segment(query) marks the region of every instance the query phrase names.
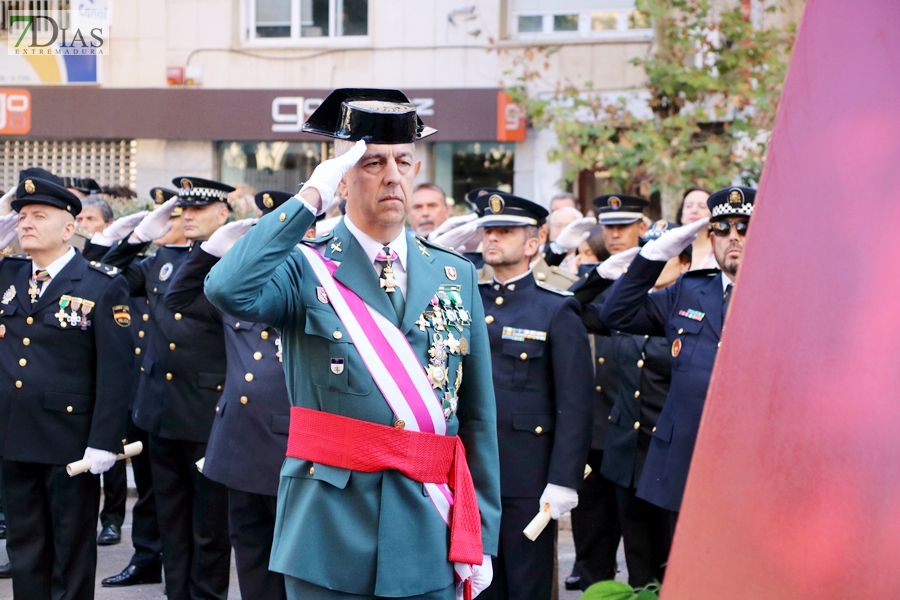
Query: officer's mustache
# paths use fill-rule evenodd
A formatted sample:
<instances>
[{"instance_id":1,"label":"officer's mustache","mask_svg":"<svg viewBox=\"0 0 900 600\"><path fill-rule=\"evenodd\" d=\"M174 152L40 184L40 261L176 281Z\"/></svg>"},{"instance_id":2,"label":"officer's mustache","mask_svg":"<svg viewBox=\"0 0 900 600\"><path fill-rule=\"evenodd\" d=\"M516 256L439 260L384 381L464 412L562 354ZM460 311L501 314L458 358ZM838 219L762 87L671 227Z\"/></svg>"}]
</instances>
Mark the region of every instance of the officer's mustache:
<instances>
[{"instance_id":1,"label":"officer's mustache","mask_svg":"<svg viewBox=\"0 0 900 600\"><path fill-rule=\"evenodd\" d=\"M734 250L738 250L743 251L744 247L742 242L737 241L732 241L727 247L725 252L727 253L734 249Z\"/></svg>"}]
</instances>

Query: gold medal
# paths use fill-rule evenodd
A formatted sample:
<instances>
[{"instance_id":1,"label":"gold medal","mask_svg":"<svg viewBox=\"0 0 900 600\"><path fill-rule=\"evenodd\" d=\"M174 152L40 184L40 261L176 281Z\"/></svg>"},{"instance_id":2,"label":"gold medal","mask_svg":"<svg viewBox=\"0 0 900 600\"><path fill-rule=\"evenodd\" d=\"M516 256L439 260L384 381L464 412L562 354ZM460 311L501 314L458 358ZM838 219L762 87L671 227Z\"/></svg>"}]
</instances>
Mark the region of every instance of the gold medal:
<instances>
[{"instance_id":1,"label":"gold medal","mask_svg":"<svg viewBox=\"0 0 900 600\"><path fill-rule=\"evenodd\" d=\"M383 269L381 278L380 279L380 287L385 289L386 293L393 293L398 283L394 277L394 273L391 265L388 262Z\"/></svg>"}]
</instances>

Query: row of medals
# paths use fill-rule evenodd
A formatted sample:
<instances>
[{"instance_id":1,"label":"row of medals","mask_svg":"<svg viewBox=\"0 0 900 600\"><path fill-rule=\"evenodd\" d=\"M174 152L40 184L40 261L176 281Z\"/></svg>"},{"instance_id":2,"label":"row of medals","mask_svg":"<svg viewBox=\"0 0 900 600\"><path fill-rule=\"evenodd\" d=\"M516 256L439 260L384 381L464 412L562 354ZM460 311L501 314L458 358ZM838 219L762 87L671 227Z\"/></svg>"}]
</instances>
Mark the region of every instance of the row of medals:
<instances>
[{"instance_id":1,"label":"row of medals","mask_svg":"<svg viewBox=\"0 0 900 600\"><path fill-rule=\"evenodd\" d=\"M461 286L443 284L432 298L429 308L420 315L416 322L421 331L432 330L432 341L426 373L431 384L436 391L443 394L441 399L444 417L448 420L456 413L458 402L458 391L462 382L462 360L458 362L455 375L455 380L451 383L448 364L450 355L466 356L469 352L469 341L464 335L463 328L471 324L471 315L463 306L460 292Z\"/></svg>"}]
</instances>

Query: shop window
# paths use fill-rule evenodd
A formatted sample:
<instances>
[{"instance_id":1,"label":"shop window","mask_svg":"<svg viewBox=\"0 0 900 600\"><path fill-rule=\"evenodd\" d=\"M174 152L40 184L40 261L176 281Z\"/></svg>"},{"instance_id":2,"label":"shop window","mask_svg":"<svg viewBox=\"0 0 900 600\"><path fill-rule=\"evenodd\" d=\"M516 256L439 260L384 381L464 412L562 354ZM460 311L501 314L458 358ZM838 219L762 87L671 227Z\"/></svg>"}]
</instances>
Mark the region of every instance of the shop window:
<instances>
[{"instance_id":1,"label":"shop window","mask_svg":"<svg viewBox=\"0 0 900 600\"><path fill-rule=\"evenodd\" d=\"M613 36L623 32L648 36L652 35L652 29L648 17L635 9L635 0L510 0L511 27L519 34L530 34L526 37L547 35L559 37Z\"/></svg>"},{"instance_id":2,"label":"shop window","mask_svg":"<svg viewBox=\"0 0 900 600\"><path fill-rule=\"evenodd\" d=\"M250 26L247 32L247 39L292 39L297 40L309 38L336 38L368 35L368 0L245 0Z\"/></svg>"},{"instance_id":3,"label":"shop window","mask_svg":"<svg viewBox=\"0 0 900 600\"><path fill-rule=\"evenodd\" d=\"M307 180L316 166L323 160L327 159L330 151L330 143L284 142L220 142L217 146L220 180L231 185L242 183L249 185L257 191L268 189L296 192L299 188L299 184Z\"/></svg>"},{"instance_id":4,"label":"shop window","mask_svg":"<svg viewBox=\"0 0 900 600\"><path fill-rule=\"evenodd\" d=\"M457 204L461 203L466 194L473 189L481 187L491 187L508 191L512 190L514 170L514 144L486 142L482 143L445 142L435 144L434 160L435 164L435 182L451 196Z\"/></svg>"}]
</instances>

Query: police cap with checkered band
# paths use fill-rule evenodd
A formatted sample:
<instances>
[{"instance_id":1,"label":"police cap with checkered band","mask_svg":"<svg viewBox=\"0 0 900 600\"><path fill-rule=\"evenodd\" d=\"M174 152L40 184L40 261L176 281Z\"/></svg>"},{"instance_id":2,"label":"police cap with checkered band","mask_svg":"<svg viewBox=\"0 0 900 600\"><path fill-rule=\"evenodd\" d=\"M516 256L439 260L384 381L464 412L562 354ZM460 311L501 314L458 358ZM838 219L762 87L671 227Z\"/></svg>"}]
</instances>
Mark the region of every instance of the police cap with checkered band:
<instances>
[{"instance_id":1,"label":"police cap with checkered band","mask_svg":"<svg viewBox=\"0 0 900 600\"><path fill-rule=\"evenodd\" d=\"M731 217L748 217L752 216L755 200L756 190L752 188L735 186L718 190L711 195L706 202L711 213L711 221L716 221Z\"/></svg>"}]
</instances>

